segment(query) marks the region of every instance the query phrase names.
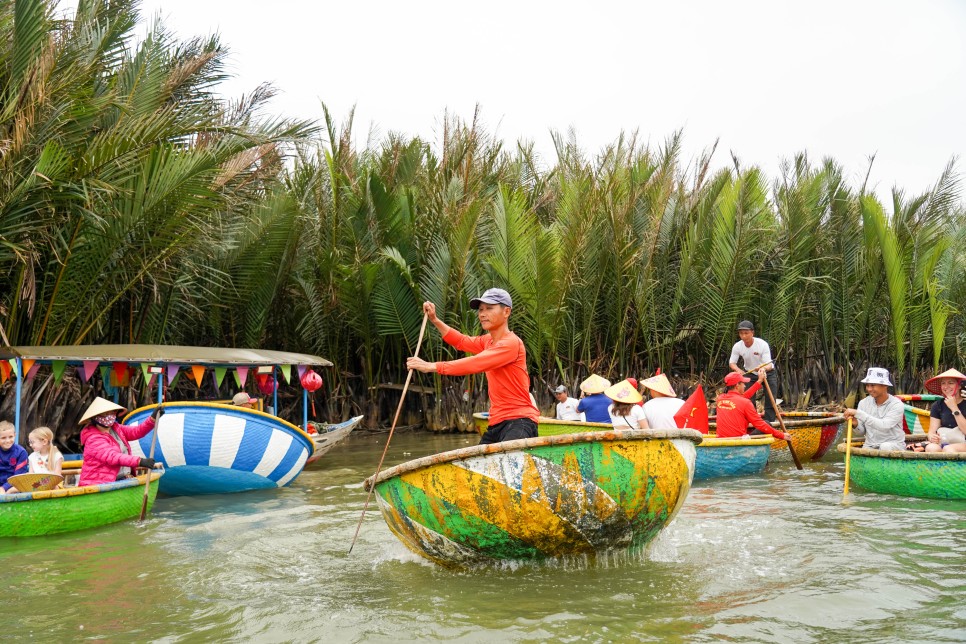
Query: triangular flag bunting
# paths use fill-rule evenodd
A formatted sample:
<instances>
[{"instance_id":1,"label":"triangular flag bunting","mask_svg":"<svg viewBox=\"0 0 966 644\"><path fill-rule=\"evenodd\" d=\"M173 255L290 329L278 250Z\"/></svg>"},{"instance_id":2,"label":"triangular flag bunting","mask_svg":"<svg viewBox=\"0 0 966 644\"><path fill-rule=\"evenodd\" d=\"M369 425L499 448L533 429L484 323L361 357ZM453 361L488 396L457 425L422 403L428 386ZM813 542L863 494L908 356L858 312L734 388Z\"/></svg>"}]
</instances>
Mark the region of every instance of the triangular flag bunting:
<instances>
[{"instance_id":1,"label":"triangular flag bunting","mask_svg":"<svg viewBox=\"0 0 966 644\"><path fill-rule=\"evenodd\" d=\"M5 383L9 379L11 371L11 365L6 361L0 361L0 384Z\"/></svg>"},{"instance_id":2,"label":"triangular flag bunting","mask_svg":"<svg viewBox=\"0 0 966 644\"><path fill-rule=\"evenodd\" d=\"M129 379L128 366L126 362L112 362L112 382L117 386L125 387L129 385Z\"/></svg>"},{"instance_id":3,"label":"triangular flag bunting","mask_svg":"<svg viewBox=\"0 0 966 644\"><path fill-rule=\"evenodd\" d=\"M291 365L287 364L282 364L279 368L287 384L290 382Z\"/></svg>"},{"instance_id":4,"label":"triangular flag bunting","mask_svg":"<svg viewBox=\"0 0 966 644\"><path fill-rule=\"evenodd\" d=\"M88 382L93 374L96 370L98 366L99 362L96 360L88 360L83 362L83 371L79 369L79 373L81 376L84 383Z\"/></svg>"},{"instance_id":5,"label":"triangular flag bunting","mask_svg":"<svg viewBox=\"0 0 966 644\"><path fill-rule=\"evenodd\" d=\"M227 371L227 367L216 367L214 370L216 382L216 385L219 389L226 375Z\"/></svg>"},{"instance_id":6,"label":"triangular flag bunting","mask_svg":"<svg viewBox=\"0 0 966 644\"><path fill-rule=\"evenodd\" d=\"M299 364L301 365L297 365L297 371L299 378L300 382L302 380L301 379L304 375L308 367L309 366L305 365Z\"/></svg>"},{"instance_id":7,"label":"triangular flag bunting","mask_svg":"<svg viewBox=\"0 0 966 644\"><path fill-rule=\"evenodd\" d=\"M202 385L202 383L205 372L205 367L202 365L192 365L191 369L193 377L199 389Z\"/></svg>"},{"instance_id":8,"label":"triangular flag bunting","mask_svg":"<svg viewBox=\"0 0 966 644\"><path fill-rule=\"evenodd\" d=\"M241 380L237 371L233 370L232 372L233 376L238 388L242 388Z\"/></svg>"},{"instance_id":9,"label":"triangular flag bunting","mask_svg":"<svg viewBox=\"0 0 966 644\"><path fill-rule=\"evenodd\" d=\"M27 374L28 379L33 377L31 371L36 361L32 359L23 359L22 362L22 367L23 373Z\"/></svg>"},{"instance_id":10,"label":"triangular flag bunting","mask_svg":"<svg viewBox=\"0 0 966 644\"><path fill-rule=\"evenodd\" d=\"M54 377L54 381L55 385L59 384L65 370L67 362L63 360L54 360L51 365L51 369Z\"/></svg>"},{"instance_id":11,"label":"triangular flag bunting","mask_svg":"<svg viewBox=\"0 0 966 644\"><path fill-rule=\"evenodd\" d=\"M180 372L180 366L178 365L169 364L167 367L167 378L169 387L173 386L174 380Z\"/></svg>"},{"instance_id":12,"label":"triangular flag bunting","mask_svg":"<svg viewBox=\"0 0 966 644\"><path fill-rule=\"evenodd\" d=\"M113 395L115 388L111 381L111 369L106 365L98 367L105 391L109 395Z\"/></svg>"},{"instance_id":13,"label":"triangular flag bunting","mask_svg":"<svg viewBox=\"0 0 966 644\"><path fill-rule=\"evenodd\" d=\"M32 380L35 376L38 370L39 370L40 364L33 361L29 361L33 364L26 370L27 376L27 380ZM28 361L24 361L25 363Z\"/></svg>"},{"instance_id":14,"label":"triangular flag bunting","mask_svg":"<svg viewBox=\"0 0 966 644\"><path fill-rule=\"evenodd\" d=\"M246 366L240 366L236 368L238 384L240 388L244 388L247 380L248 373L250 368Z\"/></svg>"},{"instance_id":15,"label":"triangular flag bunting","mask_svg":"<svg viewBox=\"0 0 966 644\"><path fill-rule=\"evenodd\" d=\"M145 384L148 383L148 387L153 379L152 375L149 370L152 365L151 363L140 363L140 366Z\"/></svg>"},{"instance_id":16,"label":"triangular flag bunting","mask_svg":"<svg viewBox=\"0 0 966 644\"><path fill-rule=\"evenodd\" d=\"M676 423L679 428L684 428L697 429L702 433L707 434L709 430L708 405L703 392L702 386L698 385L694 392L688 398L678 412L673 416Z\"/></svg>"},{"instance_id":17,"label":"triangular flag bunting","mask_svg":"<svg viewBox=\"0 0 966 644\"><path fill-rule=\"evenodd\" d=\"M11 371L15 377L19 377L19 373L16 359L11 359L7 361L11 369Z\"/></svg>"},{"instance_id":18,"label":"triangular flag bunting","mask_svg":"<svg viewBox=\"0 0 966 644\"><path fill-rule=\"evenodd\" d=\"M178 370L174 375L173 379L170 380L169 385L169 389L173 389L177 384L180 378L182 372Z\"/></svg>"}]
</instances>

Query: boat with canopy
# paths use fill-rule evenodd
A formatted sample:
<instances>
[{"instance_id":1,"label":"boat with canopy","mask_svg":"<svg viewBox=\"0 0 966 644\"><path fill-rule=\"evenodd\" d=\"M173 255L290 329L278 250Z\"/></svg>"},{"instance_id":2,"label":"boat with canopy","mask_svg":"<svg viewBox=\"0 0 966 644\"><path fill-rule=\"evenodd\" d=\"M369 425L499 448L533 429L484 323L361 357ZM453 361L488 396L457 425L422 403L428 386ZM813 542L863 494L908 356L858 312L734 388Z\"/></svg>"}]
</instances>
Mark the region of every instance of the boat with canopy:
<instances>
[{"instance_id":1,"label":"boat with canopy","mask_svg":"<svg viewBox=\"0 0 966 644\"><path fill-rule=\"evenodd\" d=\"M164 464L166 475L160 482L160 492L174 495L236 492L288 485L297 477L316 450L313 438L307 433L309 388L303 387L301 428L277 416L279 378L308 384L312 367L331 366L332 362L316 355L270 350L133 344L42 347L25 346L0 348L0 365L7 364L16 379L15 423L21 443L24 435L21 416L22 382L32 377L41 365L49 366L57 381L67 367L75 367L85 382L98 369L104 377L105 390L112 389L116 403L120 391L140 369L147 390L156 388L156 402L133 410L124 420L135 423L149 417L159 403L166 409L158 425L156 460ZM169 389L183 371L200 386L206 377L213 377L216 389L230 370L242 390L252 372L262 392L271 397L270 413L219 402L168 402L163 399L165 383ZM150 452L154 431L132 444L132 453L147 456Z\"/></svg>"}]
</instances>

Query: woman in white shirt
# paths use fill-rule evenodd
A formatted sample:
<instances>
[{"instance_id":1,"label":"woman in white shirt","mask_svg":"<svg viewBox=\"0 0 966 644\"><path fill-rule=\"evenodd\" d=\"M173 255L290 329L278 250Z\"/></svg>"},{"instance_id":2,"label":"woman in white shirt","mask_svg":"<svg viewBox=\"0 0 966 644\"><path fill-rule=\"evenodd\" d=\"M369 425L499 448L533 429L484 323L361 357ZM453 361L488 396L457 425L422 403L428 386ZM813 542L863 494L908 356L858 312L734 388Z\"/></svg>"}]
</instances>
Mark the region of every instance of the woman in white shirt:
<instances>
[{"instance_id":1,"label":"woman in white shirt","mask_svg":"<svg viewBox=\"0 0 966 644\"><path fill-rule=\"evenodd\" d=\"M617 429L649 429L646 416L642 407L637 404L643 400L640 393L626 379L604 390L604 394L614 402L608 409L612 425Z\"/></svg>"}]
</instances>

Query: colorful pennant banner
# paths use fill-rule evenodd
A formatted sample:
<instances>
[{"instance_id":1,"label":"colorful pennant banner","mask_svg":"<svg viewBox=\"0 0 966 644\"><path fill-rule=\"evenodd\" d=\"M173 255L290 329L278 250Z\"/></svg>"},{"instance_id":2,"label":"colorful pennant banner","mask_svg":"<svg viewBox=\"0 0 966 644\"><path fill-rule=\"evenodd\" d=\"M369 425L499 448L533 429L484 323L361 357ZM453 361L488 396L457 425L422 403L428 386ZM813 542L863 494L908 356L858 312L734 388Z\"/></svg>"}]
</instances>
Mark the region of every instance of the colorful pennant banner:
<instances>
[{"instance_id":1,"label":"colorful pennant banner","mask_svg":"<svg viewBox=\"0 0 966 644\"><path fill-rule=\"evenodd\" d=\"M240 388L244 388L246 383L250 367L244 366L240 366L236 368L236 379Z\"/></svg>"},{"instance_id":2,"label":"colorful pennant banner","mask_svg":"<svg viewBox=\"0 0 966 644\"><path fill-rule=\"evenodd\" d=\"M180 372L180 366L178 365L169 364L167 367L167 378L169 387L173 386L175 379Z\"/></svg>"},{"instance_id":3,"label":"colorful pennant banner","mask_svg":"<svg viewBox=\"0 0 966 644\"><path fill-rule=\"evenodd\" d=\"M99 363L95 360L88 360L83 362L82 370L79 366L79 374L85 383L89 381L93 374L97 370Z\"/></svg>"},{"instance_id":4,"label":"colorful pennant banner","mask_svg":"<svg viewBox=\"0 0 966 644\"><path fill-rule=\"evenodd\" d=\"M191 368L192 374L197 386L200 388L202 385L203 378L205 373L205 367L201 365L192 365Z\"/></svg>"},{"instance_id":5,"label":"colorful pennant banner","mask_svg":"<svg viewBox=\"0 0 966 644\"><path fill-rule=\"evenodd\" d=\"M40 364L33 361L29 361L32 363L30 367L26 371L27 376L27 380L31 380L35 377L38 370L39 370ZM28 361L24 361L25 363Z\"/></svg>"},{"instance_id":6,"label":"colorful pennant banner","mask_svg":"<svg viewBox=\"0 0 966 644\"><path fill-rule=\"evenodd\" d=\"M0 384L5 383L9 379L11 372L11 368L10 364L6 361L0 361Z\"/></svg>"},{"instance_id":7,"label":"colorful pennant banner","mask_svg":"<svg viewBox=\"0 0 966 644\"><path fill-rule=\"evenodd\" d=\"M216 383L216 387L220 388L225 377L227 373L227 367L215 367L214 371L215 375Z\"/></svg>"},{"instance_id":8,"label":"colorful pennant banner","mask_svg":"<svg viewBox=\"0 0 966 644\"><path fill-rule=\"evenodd\" d=\"M279 368L286 383L290 383L291 365L287 364L282 364Z\"/></svg>"},{"instance_id":9,"label":"colorful pennant banner","mask_svg":"<svg viewBox=\"0 0 966 644\"><path fill-rule=\"evenodd\" d=\"M31 379L36 372L31 373L31 371L35 365L35 360L31 359L22 359L22 367L23 373L27 374L27 378Z\"/></svg>"},{"instance_id":10,"label":"colorful pennant banner","mask_svg":"<svg viewBox=\"0 0 966 644\"><path fill-rule=\"evenodd\" d=\"M51 369L54 377L54 381L55 385L59 384L63 376L66 366L66 361L62 360L56 360L51 362Z\"/></svg>"}]
</instances>

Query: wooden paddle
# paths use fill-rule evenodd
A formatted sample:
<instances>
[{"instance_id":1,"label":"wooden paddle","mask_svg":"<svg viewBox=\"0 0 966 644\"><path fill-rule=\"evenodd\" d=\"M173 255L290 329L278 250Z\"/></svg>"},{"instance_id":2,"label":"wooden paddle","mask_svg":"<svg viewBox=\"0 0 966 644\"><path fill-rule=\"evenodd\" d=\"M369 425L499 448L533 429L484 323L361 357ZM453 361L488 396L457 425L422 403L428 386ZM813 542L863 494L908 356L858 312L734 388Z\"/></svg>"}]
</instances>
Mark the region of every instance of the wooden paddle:
<instances>
[{"instance_id":1,"label":"wooden paddle","mask_svg":"<svg viewBox=\"0 0 966 644\"><path fill-rule=\"evenodd\" d=\"M784 423L783 417L780 409L777 404L766 378L763 382L770 401L776 413L781 428L784 433L788 433ZM792 440L789 438L786 442L793 460L798 470L802 470L804 469L800 460L795 451Z\"/></svg>"},{"instance_id":2,"label":"wooden paddle","mask_svg":"<svg viewBox=\"0 0 966 644\"><path fill-rule=\"evenodd\" d=\"M849 487L850 463L852 436L852 432L853 420L850 416L847 421L847 432L845 458L845 479L843 497L843 502L848 495Z\"/></svg>"},{"instance_id":3,"label":"wooden paddle","mask_svg":"<svg viewBox=\"0 0 966 644\"><path fill-rule=\"evenodd\" d=\"M413 370L409 368L407 376L387 439L385 447L381 456L373 477L373 483L368 492L363 510L357 525L348 553L351 554L353 548L357 538L375 487L375 480L379 473L388 449L392 436L394 430L398 421L407 391L413 374ZM428 319L428 313L424 313L421 328L419 334L414 356L418 356Z\"/></svg>"},{"instance_id":4,"label":"wooden paddle","mask_svg":"<svg viewBox=\"0 0 966 644\"><path fill-rule=\"evenodd\" d=\"M147 469L147 477L145 482L144 493L140 515L138 520L143 521L146 515L149 498L149 492L151 481L152 469ZM154 427L150 451L149 458L153 459L159 431L159 426L160 418L158 418ZM158 409L160 409L163 403L158 403Z\"/></svg>"}]
</instances>

